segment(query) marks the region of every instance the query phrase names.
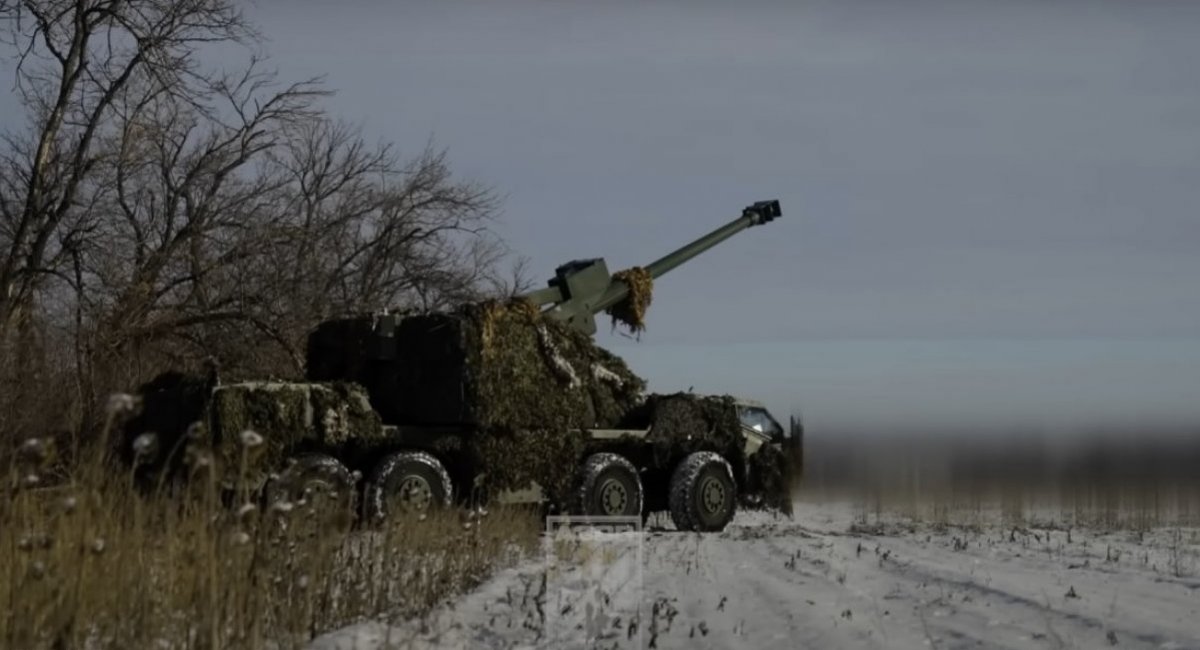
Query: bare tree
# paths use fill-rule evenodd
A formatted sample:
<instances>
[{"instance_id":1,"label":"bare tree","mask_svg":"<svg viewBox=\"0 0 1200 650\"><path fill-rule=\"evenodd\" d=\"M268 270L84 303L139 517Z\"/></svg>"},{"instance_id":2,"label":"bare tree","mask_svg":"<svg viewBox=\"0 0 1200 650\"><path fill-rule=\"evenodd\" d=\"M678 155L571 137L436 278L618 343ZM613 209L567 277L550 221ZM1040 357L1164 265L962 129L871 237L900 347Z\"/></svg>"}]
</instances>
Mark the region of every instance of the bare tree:
<instances>
[{"instance_id":1,"label":"bare tree","mask_svg":"<svg viewBox=\"0 0 1200 650\"><path fill-rule=\"evenodd\" d=\"M0 18L7 22L10 43L20 50L16 81L20 97L31 113L32 133L25 137L10 137L11 151L5 156L0 198L3 223L4 256L0 259L0 333L7 333L29 310L43 275L58 273L72 246L89 231L93 196L86 196L89 177L101 160L110 153L98 145L107 136L115 102L130 86L139 82L198 106L202 96L196 88L208 85L195 56L197 47L206 43L242 40L253 34L231 1L215 0L0 0Z\"/></svg>"},{"instance_id":2,"label":"bare tree","mask_svg":"<svg viewBox=\"0 0 1200 650\"><path fill-rule=\"evenodd\" d=\"M96 178L106 190L99 201L106 218L97 222L85 252L85 272L76 291L95 322L99 357L143 364L147 346L184 335L210 323L249 319L248 301L268 298L246 292L247 285L236 278L238 271L250 266L268 244L264 224L286 179L267 168L266 154L286 141L285 130L289 125L320 118L312 109L312 99L320 94L305 83L273 91L268 77L249 70L238 79L223 79L210 86L206 111L149 88L122 102L114 120L119 128L113 144L115 152L96 171ZM203 347L205 338L183 337ZM152 365L162 352L151 354Z\"/></svg>"},{"instance_id":3,"label":"bare tree","mask_svg":"<svg viewBox=\"0 0 1200 650\"><path fill-rule=\"evenodd\" d=\"M196 57L196 49L205 44L242 41L253 34L232 3L225 0L0 0L0 14L6 41L17 52L16 89L30 116L27 132L6 135L0 157L0 346L17 354L5 354L7 370L15 371L16 400L37 383L28 376L39 365L53 361L36 355L42 319L36 312L38 294L77 274L80 257L102 214L96 208L106 189L95 182L94 171L113 152L102 144L111 138L113 107L132 85L153 86L184 101L196 101L205 82Z\"/></svg>"},{"instance_id":4,"label":"bare tree","mask_svg":"<svg viewBox=\"0 0 1200 650\"><path fill-rule=\"evenodd\" d=\"M413 160L402 164L388 146L369 147L354 129L329 119L298 124L287 145L271 158L286 182L278 212L264 222L273 253L247 282L280 300L261 303L253 316L265 333L272 322L271 337L287 351L296 370L302 369L301 351L304 333L320 320L386 306L441 308L451 303L477 299L498 289L496 268L507 252L488 229L499 204L492 190L470 182L455 182L443 153L428 147Z\"/></svg>"},{"instance_id":5,"label":"bare tree","mask_svg":"<svg viewBox=\"0 0 1200 650\"><path fill-rule=\"evenodd\" d=\"M98 392L139 380L166 367L212 357L245 373L300 374L306 333L324 318L391 306L429 310L528 287L521 261L506 278L500 269L509 251L489 229L500 203L490 188L454 179L444 153L429 146L405 162L387 145L369 146L357 131L325 114L317 105L324 94L317 79L282 85L253 54L236 74L216 74L201 66L201 49L214 44L251 45L256 34L230 0L0 0L8 44L18 53L17 86L30 118L28 130L7 136L0 152L0 350L9 342L31 358L4 368L24 380L28 367L52 362L33 343L38 336L69 340L78 402L92 405Z\"/></svg>"}]
</instances>

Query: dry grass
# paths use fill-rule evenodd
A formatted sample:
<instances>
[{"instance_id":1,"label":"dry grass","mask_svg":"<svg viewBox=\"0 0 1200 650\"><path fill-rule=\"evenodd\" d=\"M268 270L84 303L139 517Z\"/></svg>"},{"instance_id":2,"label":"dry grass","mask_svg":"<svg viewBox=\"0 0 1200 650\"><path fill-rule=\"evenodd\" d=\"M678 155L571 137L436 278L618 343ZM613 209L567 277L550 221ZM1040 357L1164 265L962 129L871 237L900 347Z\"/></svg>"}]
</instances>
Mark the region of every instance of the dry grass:
<instances>
[{"instance_id":1,"label":"dry grass","mask_svg":"<svg viewBox=\"0 0 1200 650\"><path fill-rule=\"evenodd\" d=\"M0 644L9 648L147 648L244 649L302 647L313 635L367 618L390 620L421 615L444 599L478 583L498 567L513 561L534 547L540 530L538 517L522 510L446 511L423 517L398 518L368 531L333 525L303 500L263 511L260 502L246 499L223 503L215 482L211 457L202 449L190 449L191 477L186 485L147 490L135 486L130 473L102 460L98 453L87 466L76 467L55 487L38 486L34 479L53 462L52 451L39 442L26 442L11 465L7 486L12 493L0 503Z\"/></svg>"},{"instance_id":2,"label":"dry grass","mask_svg":"<svg viewBox=\"0 0 1200 650\"><path fill-rule=\"evenodd\" d=\"M628 286L628 293L624 299L605 311L612 317L614 326L620 323L625 325L631 332L636 334L642 332L645 328L645 315L652 301L653 285L653 279L647 270L641 267L634 267L611 274L613 280L623 282Z\"/></svg>"}]
</instances>

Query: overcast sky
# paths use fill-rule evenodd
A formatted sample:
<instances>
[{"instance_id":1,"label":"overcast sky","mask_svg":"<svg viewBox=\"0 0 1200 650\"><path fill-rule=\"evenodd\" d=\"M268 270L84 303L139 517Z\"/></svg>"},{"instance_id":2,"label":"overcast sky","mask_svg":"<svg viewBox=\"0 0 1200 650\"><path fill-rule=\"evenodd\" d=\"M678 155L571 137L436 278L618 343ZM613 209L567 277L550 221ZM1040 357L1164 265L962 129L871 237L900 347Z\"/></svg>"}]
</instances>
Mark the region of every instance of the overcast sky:
<instances>
[{"instance_id":1,"label":"overcast sky","mask_svg":"<svg viewBox=\"0 0 1200 650\"><path fill-rule=\"evenodd\" d=\"M785 216L764 228L750 230L659 280L642 342L599 336L661 390L719 390L758 395L783 414L799 405L816 425L934 420L967 423L1011 416L1076 421L1117 416L1200 417L1200 116L1200 3L1179 1L1091 2L960 1L950 2L548 2L330 2L258 0L251 13L272 40L266 46L286 76L327 75L336 112L413 153L432 136L460 173L498 188L506 197L501 233L547 279L557 263L602 255L613 269L644 263L727 221L753 200L779 198Z\"/></svg>"}]
</instances>

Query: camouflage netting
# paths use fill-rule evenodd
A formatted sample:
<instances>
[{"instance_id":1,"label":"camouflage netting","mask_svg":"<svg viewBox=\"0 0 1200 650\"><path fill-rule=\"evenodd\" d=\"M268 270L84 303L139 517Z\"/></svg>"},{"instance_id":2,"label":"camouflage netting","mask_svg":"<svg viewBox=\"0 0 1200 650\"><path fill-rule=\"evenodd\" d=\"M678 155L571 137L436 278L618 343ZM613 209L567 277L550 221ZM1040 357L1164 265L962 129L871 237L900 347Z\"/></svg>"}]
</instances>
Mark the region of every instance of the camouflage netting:
<instances>
[{"instance_id":1,"label":"camouflage netting","mask_svg":"<svg viewBox=\"0 0 1200 650\"><path fill-rule=\"evenodd\" d=\"M288 455L303 447L336 448L351 442L358 445L367 445L384 437L381 419L371 407L363 389L353 384L337 382L322 383L244 382L220 386L213 394L211 417L218 457L229 470L238 470L245 452L255 461L252 468L261 480L261 474L281 467ZM240 435L245 431L253 431L263 438L261 445L246 444Z\"/></svg>"},{"instance_id":2,"label":"camouflage netting","mask_svg":"<svg viewBox=\"0 0 1200 650\"><path fill-rule=\"evenodd\" d=\"M781 450L768 446L763 446L749 460L751 474L755 479L752 489L762 494L764 507L780 510L789 516L793 513L791 496L798 468L793 467L794 459Z\"/></svg>"},{"instance_id":3,"label":"camouflage netting","mask_svg":"<svg viewBox=\"0 0 1200 650\"><path fill-rule=\"evenodd\" d=\"M485 472L484 486L492 493L508 490L520 491L536 481L550 502L564 508L570 501L575 473L583 457L585 446L583 432L540 429L516 432L501 430L492 430L472 439L473 450Z\"/></svg>"},{"instance_id":4,"label":"camouflage netting","mask_svg":"<svg viewBox=\"0 0 1200 650\"><path fill-rule=\"evenodd\" d=\"M249 453L255 482L301 447L368 447L384 438L382 422L437 426L475 425L478 434L465 441L448 436L443 443L479 461L487 491L519 490L536 481L554 503L565 505L586 444L580 429L653 427L649 442L660 465L702 448L723 454L740 470L744 442L733 397L684 394L644 395L646 384L618 357L597 346L592 337L541 315L533 304L519 301L474 303L449 313L406 316L395 329L396 360L382 365L365 362L373 333L369 319L351 319L334 325L311 342L312 383L246 382L215 387L212 380L171 374L141 388L146 408L126 429L132 435L154 431L168 452L194 422L203 419L213 426L216 455L227 473L238 471L248 448L240 433L251 429L262 438ZM770 506L790 510L786 493L792 474L783 454L765 453L750 460ZM649 280L640 285L635 272L629 272L630 298L613 316L639 325L649 300ZM371 385L373 400L358 383L329 381L339 377Z\"/></svg>"},{"instance_id":5,"label":"camouflage netting","mask_svg":"<svg viewBox=\"0 0 1200 650\"><path fill-rule=\"evenodd\" d=\"M645 314L651 303L652 299L653 280L649 272L640 266L616 272L612 276L614 280L624 282L628 288L628 293L624 299L605 311L612 317L614 329L621 322L634 333L639 333L645 329Z\"/></svg>"},{"instance_id":6,"label":"camouflage netting","mask_svg":"<svg viewBox=\"0 0 1200 650\"><path fill-rule=\"evenodd\" d=\"M738 464L744 462L750 470L751 482L743 488L762 497L763 506L792 514L791 494L799 471L797 452L788 453L764 444L752 457L745 458L745 441L733 396L700 396L687 393L664 394L650 394L642 407L632 412L627 425L631 427L652 426L652 432L648 439L652 444L657 463L668 462L695 451L704 450L716 451L732 462L735 472L739 471Z\"/></svg>"},{"instance_id":7,"label":"camouflage netting","mask_svg":"<svg viewBox=\"0 0 1200 650\"><path fill-rule=\"evenodd\" d=\"M645 383L619 358L598 347L591 337L560 323L542 317L533 305L522 300L506 303L490 302L468 305L453 313L412 316L402 320L396 332L397 359L384 383L388 398L376 400L378 408L391 410L386 419L428 425L465 423L502 430L592 428L613 427L642 400Z\"/></svg>"},{"instance_id":8,"label":"camouflage netting","mask_svg":"<svg viewBox=\"0 0 1200 650\"><path fill-rule=\"evenodd\" d=\"M702 396L686 393L649 396L638 417L653 428L648 440L653 444L656 456L661 459L676 458L693 451L704 450L715 451L731 459L739 458L744 444L734 399L728 396Z\"/></svg>"},{"instance_id":9,"label":"camouflage netting","mask_svg":"<svg viewBox=\"0 0 1200 650\"><path fill-rule=\"evenodd\" d=\"M243 460L250 461L251 482L261 481L267 471L279 468L297 446L336 447L350 441L364 445L383 437L382 421L370 406L365 392L355 384L337 382L321 383L247 382L217 386L210 379L174 373L167 373L140 387L142 407L139 413L125 423L122 450L126 458L132 459L133 442L143 434L153 434L155 452L152 457L138 459L144 470L158 472L169 459L175 469L183 459L183 444L189 428L198 423L202 425L200 444L212 448L228 483L241 469ZM261 440L241 438L244 431L253 431Z\"/></svg>"},{"instance_id":10,"label":"camouflage netting","mask_svg":"<svg viewBox=\"0 0 1200 650\"><path fill-rule=\"evenodd\" d=\"M382 384L388 397L374 400L388 420L429 425L473 424L479 428L471 450L486 471L484 486L490 491L517 490L536 480L555 503L565 503L567 489L583 452L583 435L570 430L615 427L644 399L645 381L633 373L622 360L596 345L592 337L555 321L543 318L533 304L519 300L505 303L492 301L469 305L451 313L411 316L401 321L396 332L397 361Z\"/></svg>"}]
</instances>

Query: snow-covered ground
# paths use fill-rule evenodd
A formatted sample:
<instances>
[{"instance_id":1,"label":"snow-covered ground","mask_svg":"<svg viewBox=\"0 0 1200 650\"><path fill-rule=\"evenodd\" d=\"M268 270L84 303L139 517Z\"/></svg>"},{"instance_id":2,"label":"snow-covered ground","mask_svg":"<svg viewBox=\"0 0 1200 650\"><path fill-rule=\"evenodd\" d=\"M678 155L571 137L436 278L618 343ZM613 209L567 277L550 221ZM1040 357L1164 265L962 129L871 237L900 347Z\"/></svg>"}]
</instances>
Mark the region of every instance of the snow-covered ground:
<instances>
[{"instance_id":1,"label":"snow-covered ground","mask_svg":"<svg viewBox=\"0 0 1200 650\"><path fill-rule=\"evenodd\" d=\"M994 525L977 528L858 520L849 506L800 503L792 520L746 512L721 534L684 534L652 524L642 535L616 534L573 546L547 542L543 555L509 569L424 620L401 625L360 624L316 638L309 650L377 650L399 648L729 647L737 648L1200 648L1200 530L1170 528L1145 533Z\"/></svg>"}]
</instances>

